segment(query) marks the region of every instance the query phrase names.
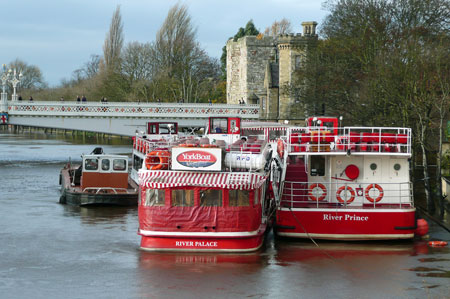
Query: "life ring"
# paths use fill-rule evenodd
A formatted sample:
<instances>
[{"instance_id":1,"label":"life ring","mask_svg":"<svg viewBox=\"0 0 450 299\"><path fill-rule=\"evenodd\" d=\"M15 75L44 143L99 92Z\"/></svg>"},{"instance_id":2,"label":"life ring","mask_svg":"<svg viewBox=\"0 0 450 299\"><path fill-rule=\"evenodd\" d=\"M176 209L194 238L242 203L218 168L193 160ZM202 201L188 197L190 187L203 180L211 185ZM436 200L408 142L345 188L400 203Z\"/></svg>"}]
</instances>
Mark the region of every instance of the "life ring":
<instances>
[{"instance_id":1,"label":"life ring","mask_svg":"<svg viewBox=\"0 0 450 299\"><path fill-rule=\"evenodd\" d=\"M214 144L203 144L201 145L200 146L200 147L205 148L217 148L218 146Z\"/></svg>"},{"instance_id":2,"label":"life ring","mask_svg":"<svg viewBox=\"0 0 450 299\"><path fill-rule=\"evenodd\" d=\"M319 183L315 183L311 185L310 186L308 191L308 195L311 200L316 201L322 201L327 196L327 192L326 188L323 184ZM322 195L319 197L318 198L314 196L312 192L313 192L314 188L316 188L317 187L322 189Z\"/></svg>"},{"instance_id":3,"label":"life ring","mask_svg":"<svg viewBox=\"0 0 450 299\"><path fill-rule=\"evenodd\" d=\"M342 203L350 203L354 201L355 197L355 191L350 187L343 185L345 186L342 186L337 190L336 195L337 200ZM342 199L340 195L342 191L347 190L349 191L351 195L350 200L349 198L346 202L344 199Z\"/></svg>"},{"instance_id":4,"label":"life ring","mask_svg":"<svg viewBox=\"0 0 450 299\"><path fill-rule=\"evenodd\" d=\"M277 148L278 156L279 154L280 158L283 158L284 156L284 143L282 139L278 139L277 144Z\"/></svg>"},{"instance_id":5,"label":"life ring","mask_svg":"<svg viewBox=\"0 0 450 299\"><path fill-rule=\"evenodd\" d=\"M379 202L383 197L384 196L384 192L381 186L377 184L369 184L365 190L365 196L367 200L373 203L375 200L375 202ZM375 199L371 197L370 198L369 191L373 188L375 188L379 190L379 196Z\"/></svg>"},{"instance_id":6,"label":"life ring","mask_svg":"<svg viewBox=\"0 0 450 299\"><path fill-rule=\"evenodd\" d=\"M181 144L178 146L183 147L196 147L196 144Z\"/></svg>"},{"instance_id":7,"label":"life ring","mask_svg":"<svg viewBox=\"0 0 450 299\"><path fill-rule=\"evenodd\" d=\"M150 170L157 170L166 169L168 168L169 152L165 151L152 151L146 155L145 162L146 168Z\"/></svg>"},{"instance_id":8,"label":"life ring","mask_svg":"<svg viewBox=\"0 0 450 299\"><path fill-rule=\"evenodd\" d=\"M447 246L448 243L445 241L429 241L428 244L430 247L443 247Z\"/></svg>"}]
</instances>

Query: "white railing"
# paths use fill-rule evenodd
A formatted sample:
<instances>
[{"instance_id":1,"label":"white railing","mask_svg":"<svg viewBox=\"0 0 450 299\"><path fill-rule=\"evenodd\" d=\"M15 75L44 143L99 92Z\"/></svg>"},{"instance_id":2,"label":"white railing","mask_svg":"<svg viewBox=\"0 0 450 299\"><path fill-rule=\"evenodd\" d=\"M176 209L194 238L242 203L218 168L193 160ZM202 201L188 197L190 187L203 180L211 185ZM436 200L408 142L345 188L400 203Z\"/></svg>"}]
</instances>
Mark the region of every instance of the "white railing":
<instances>
[{"instance_id":1,"label":"white railing","mask_svg":"<svg viewBox=\"0 0 450 299\"><path fill-rule=\"evenodd\" d=\"M411 129L407 128L389 127L356 127L330 128L298 127L296 128L291 128L284 140L286 144L289 154L313 154L336 153L348 154L359 153L369 154L372 153L381 154L402 154L411 155L412 134Z\"/></svg>"},{"instance_id":2,"label":"white railing","mask_svg":"<svg viewBox=\"0 0 450 299\"><path fill-rule=\"evenodd\" d=\"M356 183L348 182L344 183L340 182L317 183L313 182L297 182L285 181L280 203L281 207L300 208L353 208L357 207L372 208L398 208L413 207L413 200L412 184L408 182L400 183Z\"/></svg>"},{"instance_id":3,"label":"white railing","mask_svg":"<svg viewBox=\"0 0 450 299\"><path fill-rule=\"evenodd\" d=\"M9 102L8 111L10 115L65 116L99 116L144 117L190 117L195 118L200 117L237 115L242 118L255 119L259 117L259 105L238 105L194 103L130 103L109 102L105 103L99 102L72 102L65 101L57 102L38 101L31 102L23 101L21 102Z\"/></svg>"},{"instance_id":4,"label":"white railing","mask_svg":"<svg viewBox=\"0 0 450 299\"><path fill-rule=\"evenodd\" d=\"M121 188L103 187L86 187L88 188L84 188L82 192L91 192L96 194L103 193L111 193L117 194L121 193L121 194L125 193L129 194L131 192L127 189L125 188ZM136 189L133 189L133 192L136 192Z\"/></svg>"}]
</instances>

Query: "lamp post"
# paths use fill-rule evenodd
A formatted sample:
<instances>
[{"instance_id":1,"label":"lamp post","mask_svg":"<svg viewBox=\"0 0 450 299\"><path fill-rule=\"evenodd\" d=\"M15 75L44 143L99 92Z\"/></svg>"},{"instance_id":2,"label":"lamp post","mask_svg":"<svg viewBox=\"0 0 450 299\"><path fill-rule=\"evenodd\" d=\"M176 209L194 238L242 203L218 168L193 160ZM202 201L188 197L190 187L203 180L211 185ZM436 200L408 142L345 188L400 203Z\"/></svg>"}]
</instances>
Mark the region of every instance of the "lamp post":
<instances>
[{"instance_id":1,"label":"lamp post","mask_svg":"<svg viewBox=\"0 0 450 299\"><path fill-rule=\"evenodd\" d=\"M13 90L12 101L17 101L17 97L16 88L18 84L19 84L22 77L23 76L21 72L18 75L16 70L15 68L12 72L11 68L8 72L9 72L9 77L12 77L9 80L13 86Z\"/></svg>"},{"instance_id":2,"label":"lamp post","mask_svg":"<svg viewBox=\"0 0 450 299\"><path fill-rule=\"evenodd\" d=\"M2 91L0 101L1 103L0 108L1 112L7 112L8 108L7 99L6 86L9 78L8 77L9 75L7 71L6 70L6 66L7 65L3 64L2 69L1 79L2 85Z\"/></svg>"}]
</instances>

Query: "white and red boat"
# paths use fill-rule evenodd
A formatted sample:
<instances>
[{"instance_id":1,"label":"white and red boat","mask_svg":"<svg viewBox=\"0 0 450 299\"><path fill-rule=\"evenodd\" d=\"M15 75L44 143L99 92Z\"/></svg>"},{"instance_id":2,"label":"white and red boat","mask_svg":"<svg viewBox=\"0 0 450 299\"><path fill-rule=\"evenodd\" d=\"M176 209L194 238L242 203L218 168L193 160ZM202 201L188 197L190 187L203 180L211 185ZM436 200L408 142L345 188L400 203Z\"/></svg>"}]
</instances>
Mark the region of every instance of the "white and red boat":
<instances>
[{"instance_id":1,"label":"white and red boat","mask_svg":"<svg viewBox=\"0 0 450 299\"><path fill-rule=\"evenodd\" d=\"M133 149L134 171L139 177L140 192L139 209L139 233L142 237L140 246L143 250L154 251L204 251L243 252L256 250L262 246L267 231L271 224L271 216L275 211L275 202L268 191L272 146L263 135L244 135L240 118L226 117L214 117L209 119L208 127L204 137L184 136L177 134L176 123L149 123L146 134L135 137Z\"/></svg>"},{"instance_id":2,"label":"white and red boat","mask_svg":"<svg viewBox=\"0 0 450 299\"><path fill-rule=\"evenodd\" d=\"M411 129L392 127L338 127L338 119L330 117L308 118L306 127L292 127L287 130L287 134L280 139L277 161L278 165L273 165L278 171L279 191L276 196L278 203L276 218L276 234L287 237L350 240L395 239L407 239L413 237L416 226L409 162L411 155Z\"/></svg>"}]
</instances>

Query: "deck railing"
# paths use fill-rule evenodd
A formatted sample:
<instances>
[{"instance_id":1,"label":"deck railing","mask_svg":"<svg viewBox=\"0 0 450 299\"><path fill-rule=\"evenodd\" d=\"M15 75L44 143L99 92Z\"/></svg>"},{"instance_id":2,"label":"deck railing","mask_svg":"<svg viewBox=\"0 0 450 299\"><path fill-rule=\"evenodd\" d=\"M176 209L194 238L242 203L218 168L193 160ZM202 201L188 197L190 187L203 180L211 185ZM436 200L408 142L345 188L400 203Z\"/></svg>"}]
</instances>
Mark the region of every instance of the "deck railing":
<instances>
[{"instance_id":1,"label":"deck railing","mask_svg":"<svg viewBox=\"0 0 450 299\"><path fill-rule=\"evenodd\" d=\"M318 128L312 127L298 127L296 128L290 128L288 133L284 140L288 148L289 154L294 154L340 153L347 154L351 153L378 154L394 154L411 155L411 146L412 140L411 129L407 128L389 127L353 127L333 128L327 129L322 127Z\"/></svg>"},{"instance_id":2,"label":"deck railing","mask_svg":"<svg viewBox=\"0 0 450 299\"><path fill-rule=\"evenodd\" d=\"M325 183L309 182L297 182L285 181L283 191L281 198L281 207L300 208L353 208L357 207L366 208L398 208L413 207L413 198L412 185L410 182L398 183L385 183L367 182L363 183L341 182L329 182Z\"/></svg>"}]
</instances>

